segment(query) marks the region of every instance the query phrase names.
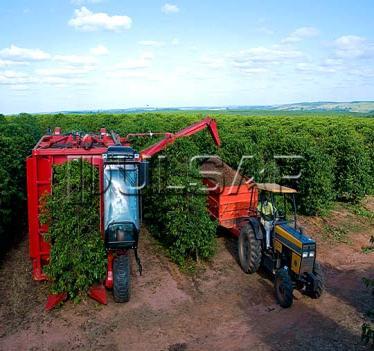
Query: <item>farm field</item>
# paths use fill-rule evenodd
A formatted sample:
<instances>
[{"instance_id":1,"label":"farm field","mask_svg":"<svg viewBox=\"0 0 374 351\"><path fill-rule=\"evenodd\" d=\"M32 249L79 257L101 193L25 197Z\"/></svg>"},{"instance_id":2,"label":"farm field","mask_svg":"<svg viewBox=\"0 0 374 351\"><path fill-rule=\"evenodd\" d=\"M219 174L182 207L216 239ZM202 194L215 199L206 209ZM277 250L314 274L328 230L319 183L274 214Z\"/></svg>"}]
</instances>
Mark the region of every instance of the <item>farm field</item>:
<instances>
[{"instance_id":1,"label":"farm field","mask_svg":"<svg viewBox=\"0 0 374 351\"><path fill-rule=\"evenodd\" d=\"M283 309L275 303L272 282L265 273L247 275L242 272L236 260L236 241L225 235L218 238L218 251L216 256L206 264L199 266L194 274L183 273L165 257L163 250L144 228L142 232L140 251L144 265L144 273L142 277L137 276L133 260L133 296L128 304L115 304L110 297L108 306L99 306L89 298L78 305L68 302L60 309L48 313L43 309L48 286L31 281L31 268L27 256L27 240L23 241L9 252L0 269L0 293L2 300L0 311L1 326L0 331L0 350L121 350L126 341L126 350L166 350L170 351L195 350L251 350L255 351L316 349L321 350L368 350L360 342L361 326L364 314L372 302L370 291L363 285L361 276L374 277L373 253L365 254L362 249L374 233L374 225L365 218L355 215L343 205L338 205L327 218L301 217L301 225L318 240L320 260L327 278L326 293L317 301L299 294L291 309ZM349 228L349 234L343 238L325 235L325 225ZM373 210L374 199L370 198L365 205Z\"/></svg>"},{"instance_id":2,"label":"farm field","mask_svg":"<svg viewBox=\"0 0 374 351\"><path fill-rule=\"evenodd\" d=\"M374 351L374 55L373 0L353 1L287 1L192 1L54 0L48 1L0 0L0 351L91 351Z\"/></svg>"},{"instance_id":3,"label":"farm field","mask_svg":"<svg viewBox=\"0 0 374 351\"><path fill-rule=\"evenodd\" d=\"M363 277L374 279L373 250L365 250L374 234L373 214L374 174L374 118L344 113L257 112L242 114L214 113L222 143L218 150L207 132L177 142L163 153L178 172L172 176L179 182L187 181L183 160L188 156L199 154L217 154L234 169L241 165L241 173L260 182L277 182L297 188L300 222L306 232L318 242L318 258L327 277L326 294L318 301L297 294L294 306L288 310L281 309L275 302L271 279L265 273L246 275L237 264L236 241L225 234L216 239L216 225L208 219L203 197L198 201L194 210L185 205L189 202L183 194L164 195L146 193L144 199L144 224L140 239L140 254L143 260L144 276L138 277L133 261L133 296L128 304L115 304L110 297L106 308L86 299L78 306L69 301L60 309L47 313L43 309L49 285L31 281L31 264L28 259L24 160L41 135L49 128L61 127L64 132L80 131L93 132L105 127L124 136L135 132L174 132L204 117L201 113L174 112L112 115L104 114L74 115L22 115L0 117L1 193L0 241L3 253L0 269L0 321L8 321L0 326L0 349L11 350L120 349L125 340L129 350L247 350L246 345L253 345L253 350L302 350L314 348L324 350L364 350L365 346L360 343L361 326L365 319L364 315L372 306L372 296L362 281ZM158 139L141 138L133 141L133 146L139 150L153 143ZM191 223L200 223L198 232L194 226L180 226L178 219L187 215ZM154 161L151 181L157 181L160 168ZM296 160L273 157L280 155L300 155ZM300 179L284 179L283 175L299 173ZM243 155L252 155L250 159L240 164ZM181 237L173 235L177 230Z\"/></svg>"},{"instance_id":4,"label":"farm field","mask_svg":"<svg viewBox=\"0 0 374 351\"><path fill-rule=\"evenodd\" d=\"M219 132L222 142L221 148L216 148L207 132L203 132L178 142L164 153L174 159L178 158L179 164L174 166L185 172L186 168L182 163L188 156L200 154L217 154L228 164L235 169L241 164L241 173L258 181L274 181L296 188L299 192L298 201L300 213L310 215L327 213L335 200L356 203L367 194L374 194L374 118L345 113L314 113L254 111L241 115L234 115L230 113L214 113L213 117L217 120ZM111 115L105 114L71 115L30 115L24 114L0 119L0 151L3 162L0 167L2 178L2 201L0 225L0 239L3 248L18 231L19 221L16 209L25 212L25 181L24 160L39 138L48 128L52 130L59 125L64 133L75 131L94 132L105 126L108 131L113 130L123 136L136 132L156 132L165 131L174 132L203 118L204 114L193 112L169 112L167 113L154 113ZM139 150L157 141L157 137L130 139L134 147ZM161 197L145 198L145 214L147 218L147 205L150 209ZM164 217L152 217L152 211L148 211L148 219L154 222L165 221ZM298 175L302 175L297 179L283 179L284 175ZM241 163L243 156L253 157ZM281 157L290 155L297 158L285 159ZM156 164L154 174L160 171ZM165 201L165 210L171 205Z\"/></svg>"}]
</instances>

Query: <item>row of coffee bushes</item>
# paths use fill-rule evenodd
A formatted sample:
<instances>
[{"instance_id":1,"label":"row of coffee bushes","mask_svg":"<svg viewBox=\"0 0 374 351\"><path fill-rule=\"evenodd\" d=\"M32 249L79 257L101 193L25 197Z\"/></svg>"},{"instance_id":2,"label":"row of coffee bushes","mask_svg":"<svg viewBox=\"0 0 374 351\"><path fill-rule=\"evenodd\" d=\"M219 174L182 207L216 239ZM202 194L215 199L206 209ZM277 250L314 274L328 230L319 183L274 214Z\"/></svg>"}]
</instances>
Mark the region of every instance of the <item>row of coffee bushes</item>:
<instances>
[{"instance_id":1,"label":"row of coffee bushes","mask_svg":"<svg viewBox=\"0 0 374 351\"><path fill-rule=\"evenodd\" d=\"M26 114L22 114L14 118L10 118L0 115L0 250L2 254L17 238L21 237L26 221L26 179L25 160L30 151L37 141L40 135L40 131L34 117Z\"/></svg>"},{"instance_id":2,"label":"row of coffee bushes","mask_svg":"<svg viewBox=\"0 0 374 351\"><path fill-rule=\"evenodd\" d=\"M294 186L300 191L299 203L301 211L306 214L318 214L326 211L335 200L357 202L366 194L374 194L374 119L370 117L356 117L345 114L293 113L289 116L286 112L275 114L264 111L246 115L222 114L214 114L218 122L220 135L223 142L218 154L233 167L238 167L243 156L252 156L242 162L242 171L249 176L253 176L257 181L271 180ZM43 127L61 125L64 129L89 131L98 130L104 126L109 130L113 129L123 135L131 132L162 131L176 131L204 117L203 113L170 112L166 113L125 114L119 115L96 114L90 115L70 115L40 116ZM217 152L208 139L201 139L198 143L200 153ZM137 148L154 143L156 138L139 138L131 140Z\"/></svg>"},{"instance_id":3,"label":"row of coffee bushes","mask_svg":"<svg viewBox=\"0 0 374 351\"><path fill-rule=\"evenodd\" d=\"M211 256L214 250L213 237L215 224L209 221L205 208L204 197L192 196L187 190L190 183L190 177L196 178L198 169L190 166L190 175L181 170L185 166L184 159L199 154L218 154L223 160L234 168L241 166L241 172L257 181L273 181L295 187L300 193L298 200L300 212L311 215L325 213L336 200L358 202L365 194L374 194L374 119L345 115L297 114L288 115L263 112L251 115L215 114L222 143L221 149L217 149L206 131L195 136L176 143L164 152L173 170L172 183L185 186L184 191L159 193L152 191L145 196L145 217L154 228L153 232L169 247L169 251L174 260L182 264L187 257L204 258ZM105 126L108 131L114 130L124 136L128 133L141 132L174 132L204 117L203 113L168 112L135 114L40 115L35 117L36 130L44 130L58 126L65 131L96 131ZM157 186L163 181L163 166L153 162L152 184L150 188ZM157 141L157 137L132 138L132 143L138 150Z\"/></svg>"}]
</instances>

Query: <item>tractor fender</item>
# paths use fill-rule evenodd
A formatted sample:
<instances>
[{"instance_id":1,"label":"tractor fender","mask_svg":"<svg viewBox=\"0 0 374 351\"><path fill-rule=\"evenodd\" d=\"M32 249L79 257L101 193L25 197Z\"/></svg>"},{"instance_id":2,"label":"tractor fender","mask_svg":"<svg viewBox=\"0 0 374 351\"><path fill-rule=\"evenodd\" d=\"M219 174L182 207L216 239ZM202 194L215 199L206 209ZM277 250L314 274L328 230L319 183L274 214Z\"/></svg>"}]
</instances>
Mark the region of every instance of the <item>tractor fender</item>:
<instances>
[{"instance_id":1,"label":"tractor fender","mask_svg":"<svg viewBox=\"0 0 374 351\"><path fill-rule=\"evenodd\" d=\"M264 238L263 233L261 229L259 220L256 218L249 218L249 224L251 225L253 229L257 240L263 240Z\"/></svg>"}]
</instances>

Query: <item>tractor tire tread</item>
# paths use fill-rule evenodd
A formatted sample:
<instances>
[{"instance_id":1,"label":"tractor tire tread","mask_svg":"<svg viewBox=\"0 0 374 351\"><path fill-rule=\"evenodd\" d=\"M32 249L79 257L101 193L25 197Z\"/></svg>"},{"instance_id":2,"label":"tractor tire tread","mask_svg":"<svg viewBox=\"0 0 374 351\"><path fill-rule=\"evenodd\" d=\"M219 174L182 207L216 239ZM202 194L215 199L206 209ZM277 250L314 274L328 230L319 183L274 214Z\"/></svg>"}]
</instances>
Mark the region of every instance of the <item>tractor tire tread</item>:
<instances>
[{"instance_id":1,"label":"tractor tire tread","mask_svg":"<svg viewBox=\"0 0 374 351\"><path fill-rule=\"evenodd\" d=\"M261 241L256 238L254 231L251 225L247 223L242 229L238 241L238 248L239 258L240 264L244 272L249 274L255 272L259 269L261 262L262 256L261 245ZM245 236L249 245L248 252L248 259L245 258L243 252L244 250Z\"/></svg>"},{"instance_id":2,"label":"tractor tire tread","mask_svg":"<svg viewBox=\"0 0 374 351\"><path fill-rule=\"evenodd\" d=\"M131 277L130 262L130 258L128 254L124 254L126 255L121 255L116 258L113 263L113 276L114 280L113 285L113 293L114 301L119 303L128 302L130 298L131 288Z\"/></svg>"},{"instance_id":3,"label":"tractor tire tread","mask_svg":"<svg viewBox=\"0 0 374 351\"><path fill-rule=\"evenodd\" d=\"M316 299L320 298L324 290L324 284L325 286L324 279L324 275L321 268L320 264L317 261L315 264L314 270L315 282L314 287L310 294L312 298Z\"/></svg>"},{"instance_id":4,"label":"tractor tire tread","mask_svg":"<svg viewBox=\"0 0 374 351\"><path fill-rule=\"evenodd\" d=\"M290 307L292 305L293 301L293 285L292 280L287 270L286 270L282 268L277 271L275 275L275 288L276 298L281 307L286 308ZM280 296L279 287L280 286L282 286L283 294L283 296Z\"/></svg>"}]
</instances>

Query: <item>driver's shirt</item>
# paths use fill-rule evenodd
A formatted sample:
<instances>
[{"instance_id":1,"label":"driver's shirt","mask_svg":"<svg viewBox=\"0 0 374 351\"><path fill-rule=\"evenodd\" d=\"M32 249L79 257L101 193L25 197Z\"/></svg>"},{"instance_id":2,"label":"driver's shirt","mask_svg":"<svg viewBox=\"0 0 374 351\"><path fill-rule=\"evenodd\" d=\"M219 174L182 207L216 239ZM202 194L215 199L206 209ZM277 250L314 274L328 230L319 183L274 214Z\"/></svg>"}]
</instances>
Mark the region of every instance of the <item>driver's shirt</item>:
<instances>
[{"instance_id":1,"label":"driver's shirt","mask_svg":"<svg viewBox=\"0 0 374 351\"><path fill-rule=\"evenodd\" d=\"M271 221L273 220L274 212L274 208L271 202L268 201L267 204L261 203L259 203L257 208L260 213L265 221Z\"/></svg>"}]
</instances>

